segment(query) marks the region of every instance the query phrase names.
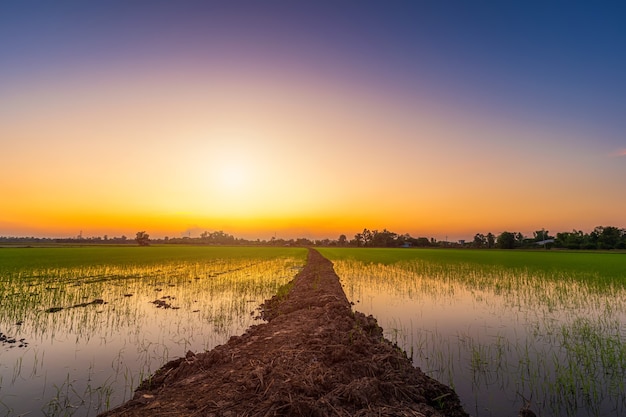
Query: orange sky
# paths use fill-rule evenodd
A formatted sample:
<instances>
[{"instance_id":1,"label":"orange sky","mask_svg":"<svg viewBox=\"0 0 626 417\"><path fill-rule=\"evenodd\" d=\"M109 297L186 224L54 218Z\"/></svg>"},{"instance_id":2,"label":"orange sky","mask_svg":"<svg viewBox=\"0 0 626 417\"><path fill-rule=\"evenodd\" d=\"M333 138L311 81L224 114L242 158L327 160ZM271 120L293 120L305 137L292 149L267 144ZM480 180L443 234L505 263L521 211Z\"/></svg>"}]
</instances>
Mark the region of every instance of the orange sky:
<instances>
[{"instance_id":1,"label":"orange sky","mask_svg":"<svg viewBox=\"0 0 626 417\"><path fill-rule=\"evenodd\" d=\"M526 234L544 227L550 231L589 230L598 225L625 226L626 194L622 192L626 169L624 138L589 115L590 123L538 110L520 107L528 95L510 96L482 90L462 78L472 71L439 74L434 63L429 68L405 61L402 53L354 56L351 48L316 41L302 46L281 32L282 46L259 37L227 37L237 32L226 26L208 45L175 43L176 36L132 38L126 49L95 53L90 47L87 59L57 38L49 41L66 53L48 59L47 66L21 71L17 67L3 80L0 107L0 140L2 151L0 170L0 235L74 236L119 235L145 230L153 236L178 236L219 229L243 237L337 237L341 232L351 236L365 227L444 239L470 238L477 232L521 231ZM105 28L102 33L87 33L83 42L99 44L117 36ZM434 47L415 56L415 62L448 56ZM26 41L21 53L42 59L43 51ZM80 39L79 29L69 28L72 38ZM300 48L311 48L302 59ZM19 48L3 45L10 52ZM537 95L537 106L545 99Z\"/></svg>"}]
</instances>

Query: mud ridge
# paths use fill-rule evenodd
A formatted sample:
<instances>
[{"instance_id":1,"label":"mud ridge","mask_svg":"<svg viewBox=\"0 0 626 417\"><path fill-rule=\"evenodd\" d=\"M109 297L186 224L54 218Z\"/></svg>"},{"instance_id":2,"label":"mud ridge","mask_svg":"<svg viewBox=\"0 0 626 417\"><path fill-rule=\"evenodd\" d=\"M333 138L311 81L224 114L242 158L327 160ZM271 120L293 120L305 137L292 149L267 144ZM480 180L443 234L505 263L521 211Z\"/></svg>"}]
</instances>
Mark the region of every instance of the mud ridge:
<instances>
[{"instance_id":1,"label":"mud ridge","mask_svg":"<svg viewBox=\"0 0 626 417\"><path fill-rule=\"evenodd\" d=\"M232 338L225 344L203 353L188 352L186 357L169 362L139 386L132 400L100 416L105 417L130 416L399 416L467 417L455 392L414 367L404 353L383 337L383 332L373 317L353 312L331 263L316 251L310 250L307 264L289 285L290 289L283 298L276 296L262 304L262 316L269 322L250 327L244 335Z\"/></svg>"}]
</instances>

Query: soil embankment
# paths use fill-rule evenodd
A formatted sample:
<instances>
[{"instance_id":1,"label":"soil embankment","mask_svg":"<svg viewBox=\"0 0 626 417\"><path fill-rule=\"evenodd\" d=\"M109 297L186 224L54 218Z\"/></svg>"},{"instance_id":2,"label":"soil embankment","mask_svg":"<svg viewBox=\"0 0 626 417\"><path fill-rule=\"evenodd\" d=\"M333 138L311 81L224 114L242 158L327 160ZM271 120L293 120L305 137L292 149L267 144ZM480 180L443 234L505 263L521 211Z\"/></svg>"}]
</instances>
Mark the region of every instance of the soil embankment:
<instances>
[{"instance_id":1,"label":"soil embankment","mask_svg":"<svg viewBox=\"0 0 626 417\"><path fill-rule=\"evenodd\" d=\"M307 266L294 278L286 298L273 297L262 305L262 316L269 322L251 327L243 336L231 338L228 343L205 353L189 353L183 358L169 362L138 388L133 399L101 416L414 416L466 416L455 393L448 387L430 378L413 366L405 354L383 338L382 331L374 318L353 312L330 262L314 250L310 250Z\"/></svg>"}]
</instances>

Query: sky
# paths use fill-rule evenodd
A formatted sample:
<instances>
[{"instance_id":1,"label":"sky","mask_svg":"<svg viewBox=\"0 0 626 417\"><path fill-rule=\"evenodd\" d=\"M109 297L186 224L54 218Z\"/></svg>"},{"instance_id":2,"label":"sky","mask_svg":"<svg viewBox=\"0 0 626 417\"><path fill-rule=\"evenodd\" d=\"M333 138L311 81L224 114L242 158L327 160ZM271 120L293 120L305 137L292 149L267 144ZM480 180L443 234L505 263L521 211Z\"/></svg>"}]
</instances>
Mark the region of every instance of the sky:
<instances>
[{"instance_id":1,"label":"sky","mask_svg":"<svg viewBox=\"0 0 626 417\"><path fill-rule=\"evenodd\" d=\"M219 230L244 238L294 237L335 238L368 228L442 239L470 239L477 233L551 231L592 230L596 225L626 227L626 24L626 6L619 2L468 1L306 1L81 1L45 2L15 0L0 2L0 236L132 236L142 229L154 237L177 237Z\"/></svg>"}]
</instances>

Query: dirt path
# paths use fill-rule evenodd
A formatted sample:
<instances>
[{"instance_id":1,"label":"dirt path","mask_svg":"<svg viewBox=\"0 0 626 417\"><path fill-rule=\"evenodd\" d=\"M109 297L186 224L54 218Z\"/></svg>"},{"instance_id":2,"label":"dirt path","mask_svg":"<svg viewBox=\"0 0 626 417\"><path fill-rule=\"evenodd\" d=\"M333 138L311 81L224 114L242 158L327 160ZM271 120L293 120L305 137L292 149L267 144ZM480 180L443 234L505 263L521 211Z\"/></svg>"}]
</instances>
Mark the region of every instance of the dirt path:
<instances>
[{"instance_id":1,"label":"dirt path","mask_svg":"<svg viewBox=\"0 0 626 417\"><path fill-rule=\"evenodd\" d=\"M428 377L412 365L409 359L382 336L382 331L374 318L353 312L330 262L314 250L310 250L307 266L294 278L289 294L282 299L275 297L263 304L263 316L269 323L253 326L241 337L233 337L225 344L205 353L194 354L189 352L186 357L168 363L140 386L132 400L102 415L107 417L120 416L451 416L466 416L455 393L448 387Z\"/></svg>"}]
</instances>

